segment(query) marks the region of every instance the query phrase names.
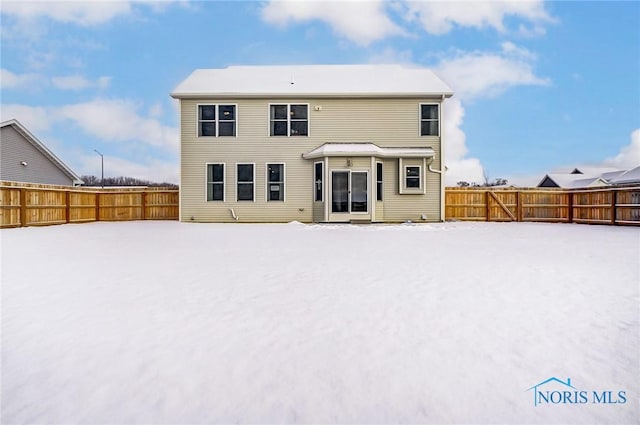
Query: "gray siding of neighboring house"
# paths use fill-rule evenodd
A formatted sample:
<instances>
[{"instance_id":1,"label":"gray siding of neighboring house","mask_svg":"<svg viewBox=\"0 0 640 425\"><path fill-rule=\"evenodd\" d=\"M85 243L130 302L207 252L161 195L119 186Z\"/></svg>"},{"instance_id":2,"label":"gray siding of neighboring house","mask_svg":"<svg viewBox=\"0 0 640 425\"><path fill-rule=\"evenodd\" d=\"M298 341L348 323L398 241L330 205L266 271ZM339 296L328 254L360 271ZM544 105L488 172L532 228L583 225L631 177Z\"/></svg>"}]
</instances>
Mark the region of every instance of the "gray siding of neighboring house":
<instances>
[{"instance_id":1,"label":"gray siding of neighboring house","mask_svg":"<svg viewBox=\"0 0 640 425\"><path fill-rule=\"evenodd\" d=\"M73 186L73 179L62 171L46 156L27 140L11 126L6 126L1 129L0 140L0 180L45 184L62 185ZM23 161L27 163L26 167L20 164Z\"/></svg>"},{"instance_id":2,"label":"gray siding of neighboring house","mask_svg":"<svg viewBox=\"0 0 640 425\"><path fill-rule=\"evenodd\" d=\"M439 100L411 98L357 98L223 99L181 99L181 160L180 205L182 221L216 222L234 222L234 212L241 222L283 222L295 220L303 222L320 221L328 207L323 203L313 202L313 166L319 159L306 160L300 156L327 142L370 142L382 147L430 147L435 151L434 169L443 169L439 136L420 136L419 104L424 103L439 103ZM375 221L400 222L408 219L418 221L423 214L427 214L427 221L440 221L440 175L422 170L426 193L399 194L399 160L394 158L376 159L368 158L353 158L352 167L369 171L370 203ZM269 137L269 104L288 104L309 104L309 137ZM197 108L198 104L237 104L237 137L197 137ZM270 202L266 200L266 163L285 163L285 202ZM236 201L236 163L255 163L255 201ZM224 201L206 201L206 163L225 163ZM375 201L375 160L384 162L384 198L382 202ZM331 169L347 167L345 158L329 158ZM325 190L329 190L330 170L325 169Z\"/></svg>"}]
</instances>

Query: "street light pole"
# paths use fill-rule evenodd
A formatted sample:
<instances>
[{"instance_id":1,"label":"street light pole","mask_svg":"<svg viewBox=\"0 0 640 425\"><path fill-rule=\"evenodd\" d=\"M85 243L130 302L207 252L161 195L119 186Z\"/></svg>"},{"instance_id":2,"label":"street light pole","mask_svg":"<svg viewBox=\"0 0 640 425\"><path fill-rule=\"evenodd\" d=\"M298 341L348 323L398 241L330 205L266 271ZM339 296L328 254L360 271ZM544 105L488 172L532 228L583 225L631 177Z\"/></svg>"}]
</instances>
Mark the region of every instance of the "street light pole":
<instances>
[{"instance_id":1,"label":"street light pole","mask_svg":"<svg viewBox=\"0 0 640 425\"><path fill-rule=\"evenodd\" d=\"M103 189L104 187L104 158L103 154L98 151L97 149L94 149L95 152L101 156L101 185Z\"/></svg>"}]
</instances>

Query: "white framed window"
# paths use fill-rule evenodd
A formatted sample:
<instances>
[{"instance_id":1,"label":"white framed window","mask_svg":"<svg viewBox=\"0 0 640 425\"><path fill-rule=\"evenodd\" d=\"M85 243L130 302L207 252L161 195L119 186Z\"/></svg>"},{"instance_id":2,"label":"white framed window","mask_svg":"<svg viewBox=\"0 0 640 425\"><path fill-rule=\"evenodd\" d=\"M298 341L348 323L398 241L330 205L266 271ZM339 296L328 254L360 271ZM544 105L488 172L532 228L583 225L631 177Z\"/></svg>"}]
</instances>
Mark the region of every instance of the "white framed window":
<instances>
[{"instance_id":1,"label":"white framed window","mask_svg":"<svg viewBox=\"0 0 640 425\"><path fill-rule=\"evenodd\" d=\"M237 105L209 104L201 104L197 106L198 119L197 123L198 127L198 137L236 137L236 123Z\"/></svg>"},{"instance_id":2,"label":"white framed window","mask_svg":"<svg viewBox=\"0 0 640 425\"><path fill-rule=\"evenodd\" d=\"M309 104L269 104L270 136L308 136L309 125L308 114Z\"/></svg>"},{"instance_id":3,"label":"white framed window","mask_svg":"<svg viewBox=\"0 0 640 425\"><path fill-rule=\"evenodd\" d=\"M382 201L383 199L383 163L381 162L376 162L376 200L378 201Z\"/></svg>"},{"instance_id":4,"label":"white framed window","mask_svg":"<svg viewBox=\"0 0 640 425\"><path fill-rule=\"evenodd\" d=\"M324 162L314 162L314 200L318 202L323 202L323 193L324 171Z\"/></svg>"},{"instance_id":5,"label":"white framed window","mask_svg":"<svg viewBox=\"0 0 640 425\"><path fill-rule=\"evenodd\" d=\"M420 104L420 136L439 136L439 104Z\"/></svg>"},{"instance_id":6,"label":"white framed window","mask_svg":"<svg viewBox=\"0 0 640 425\"><path fill-rule=\"evenodd\" d=\"M237 184L236 197L237 201L255 201L255 163L236 163L236 180Z\"/></svg>"},{"instance_id":7,"label":"white framed window","mask_svg":"<svg viewBox=\"0 0 640 425\"><path fill-rule=\"evenodd\" d=\"M285 163L268 163L266 166L266 198L268 202L275 201L285 201Z\"/></svg>"},{"instance_id":8,"label":"white framed window","mask_svg":"<svg viewBox=\"0 0 640 425\"><path fill-rule=\"evenodd\" d=\"M407 165L404 167L405 173L405 189L421 189L421 166Z\"/></svg>"},{"instance_id":9,"label":"white framed window","mask_svg":"<svg viewBox=\"0 0 640 425\"><path fill-rule=\"evenodd\" d=\"M225 183L225 163L207 163L206 166L207 181L206 186L207 193L206 197L207 201L225 201L225 189L224 191Z\"/></svg>"}]
</instances>

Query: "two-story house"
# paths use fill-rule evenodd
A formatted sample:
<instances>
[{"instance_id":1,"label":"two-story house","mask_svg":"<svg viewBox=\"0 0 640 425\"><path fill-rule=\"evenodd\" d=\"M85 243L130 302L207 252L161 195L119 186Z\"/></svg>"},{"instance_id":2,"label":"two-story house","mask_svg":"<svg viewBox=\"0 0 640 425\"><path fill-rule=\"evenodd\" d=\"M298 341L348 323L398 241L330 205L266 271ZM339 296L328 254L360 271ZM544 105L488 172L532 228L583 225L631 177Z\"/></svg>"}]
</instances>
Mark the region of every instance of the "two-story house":
<instances>
[{"instance_id":1,"label":"two-story house","mask_svg":"<svg viewBox=\"0 0 640 425\"><path fill-rule=\"evenodd\" d=\"M453 95L451 89L429 69L394 65L314 65L310 66L233 66L223 69L200 69L195 71L175 89L171 96L180 100L180 139L181 151L180 220L200 222L365 222L442 221L444 217L444 177L442 119L442 102Z\"/></svg>"}]
</instances>

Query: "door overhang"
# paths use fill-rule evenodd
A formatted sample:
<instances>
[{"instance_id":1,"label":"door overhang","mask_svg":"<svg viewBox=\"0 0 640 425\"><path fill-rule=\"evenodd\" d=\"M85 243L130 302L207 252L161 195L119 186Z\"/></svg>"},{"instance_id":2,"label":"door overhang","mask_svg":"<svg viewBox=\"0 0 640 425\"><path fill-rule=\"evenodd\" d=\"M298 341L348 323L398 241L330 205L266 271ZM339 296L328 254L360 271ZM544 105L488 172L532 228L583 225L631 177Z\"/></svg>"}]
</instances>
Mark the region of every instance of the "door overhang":
<instances>
[{"instance_id":1,"label":"door overhang","mask_svg":"<svg viewBox=\"0 0 640 425\"><path fill-rule=\"evenodd\" d=\"M381 147L369 142L349 143L329 142L301 155L305 159L315 159L329 157L366 157L389 158L434 158L435 152L431 147Z\"/></svg>"}]
</instances>

